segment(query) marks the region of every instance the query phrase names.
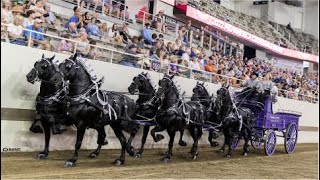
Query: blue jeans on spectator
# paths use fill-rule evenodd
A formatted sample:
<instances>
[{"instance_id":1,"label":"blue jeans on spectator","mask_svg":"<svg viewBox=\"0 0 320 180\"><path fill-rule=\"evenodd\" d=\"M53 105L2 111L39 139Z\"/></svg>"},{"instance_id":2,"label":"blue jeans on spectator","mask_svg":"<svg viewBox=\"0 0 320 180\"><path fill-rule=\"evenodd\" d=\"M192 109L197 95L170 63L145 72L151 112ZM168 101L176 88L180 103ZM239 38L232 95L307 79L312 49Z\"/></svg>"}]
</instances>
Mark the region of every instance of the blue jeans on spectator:
<instances>
[{"instance_id":1,"label":"blue jeans on spectator","mask_svg":"<svg viewBox=\"0 0 320 180\"><path fill-rule=\"evenodd\" d=\"M119 64L130 67L136 67L136 65L126 60L122 60L122 62L121 60Z\"/></svg>"}]
</instances>

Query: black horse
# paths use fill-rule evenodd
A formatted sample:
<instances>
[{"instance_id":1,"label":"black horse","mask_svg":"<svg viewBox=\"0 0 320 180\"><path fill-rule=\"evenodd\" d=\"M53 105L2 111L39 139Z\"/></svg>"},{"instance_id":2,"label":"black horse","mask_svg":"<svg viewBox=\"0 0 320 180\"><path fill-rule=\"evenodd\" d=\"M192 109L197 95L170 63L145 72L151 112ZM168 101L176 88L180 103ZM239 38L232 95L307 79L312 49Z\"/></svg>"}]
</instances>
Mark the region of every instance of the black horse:
<instances>
[{"instance_id":1,"label":"black horse","mask_svg":"<svg viewBox=\"0 0 320 180\"><path fill-rule=\"evenodd\" d=\"M222 130L222 124L221 120L217 115L216 109L215 106L215 101L214 96L209 94L205 86L204 87L204 82L202 83L197 82L196 86L193 89L193 94L191 98L191 102L192 101L200 102L204 107L205 105L205 129L207 126L207 128L209 132L208 141L209 141L211 146L214 147L219 146L219 143L214 140L219 137L218 136L218 132Z\"/></svg>"},{"instance_id":2,"label":"black horse","mask_svg":"<svg viewBox=\"0 0 320 180\"><path fill-rule=\"evenodd\" d=\"M201 137L203 133L202 128L204 117L203 110L206 108L201 104L196 102L190 101L186 103L183 101L176 86L173 81L174 76L165 75L163 79L159 81L159 86L158 90L156 94L158 97L163 96L162 104L156 114L156 119L157 125L151 132L153 138L156 142L162 139L163 136L160 136L158 133L156 136L156 132L160 132L166 129L170 138L168 146L168 150L164 158L164 162L169 162L172 158L172 150L176 131L179 131L188 128L189 131L194 141L193 146L191 150L192 158L196 160L198 153L198 141Z\"/></svg>"},{"instance_id":3,"label":"black horse","mask_svg":"<svg viewBox=\"0 0 320 180\"><path fill-rule=\"evenodd\" d=\"M230 158L232 154L231 152L232 148L231 147L234 140L243 138L245 141L243 148L243 155L247 156L249 151L249 147L248 143L252 137L252 129L254 121L254 115L250 109L241 107L236 107L231 97L229 92L228 87L221 87L217 92L217 99L216 99L218 111L220 116L223 117L223 131L225 139L224 143L220 150L222 152L224 152L226 144L228 147L228 151L226 157Z\"/></svg>"},{"instance_id":4,"label":"black horse","mask_svg":"<svg viewBox=\"0 0 320 180\"><path fill-rule=\"evenodd\" d=\"M156 112L157 112L160 105L160 99L155 96L156 91L151 82L150 78L148 77L148 73L143 73L142 71L142 73L133 78L133 81L128 88L129 93L134 94L137 92L139 93L139 96L136 102L136 103L138 107L137 115L136 115L138 119L142 119L146 121L141 123L144 126L143 133L140 150L137 152L136 157L141 157L143 153L146 140L148 134L151 126L155 125L155 118ZM184 146L188 145L182 140L183 134L183 130L181 130L180 133L180 138L179 145Z\"/></svg>"},{"instance_id":5,"label":"black horse","mask_svg":"<svg viewBox=\"0 0 320 180\"><path fill-rule=\"evenodd\" d=\"M57 129L53 125L71 125L70 121L66 121L68 117L65 114L64 102L65 98L64 85L63 81L62 76L59 72L58 66L53 63L54 56L50 58L45 58L43 54L41 60L37 61L34 65L30 72L26 75L27 81L33 84L37 81L41 81L40 91L36 99L36 117L30 129L34 129L38 132L43 132L40 126L36 125L37 121L40 121L44 131L45 137L45 143L44 150L38 154L37 159L45 159L48 155L49 151L50 133L50 126L52 131L53 132ZM100 134L104 134L104 129L102 132L97 132ZM53 133L54 134L60 134L58 133Z\"/></svg>"},{"instance_id":6,"label":"black horse","mask_svg":"<svg viewBox=\"0 0 320 180\"><path fill-rule=\"evenodd\" d=\"M136 109L136 105L134 101L126 96L114 92L100 91L96 84L92 79L89 73L78 59L76 54L60 64L59 68L63 75L65 80L69 81L68 86L67 103L68 101L67 111L70 117L74 120L73 124L77 127L77 137L74 154L72 158L66 161L65 165L68 167L75 166L75 164L78 159L78 155L86 128L94 128L102 131L106 125L110 125L121 144L121 154L119 158L115 160L116 165L120 165L124 164L125 158L125 150L132 156L134 155L134 151L131 142L138 130L139 126L136 125L132 119L135 119ZM127 143L124 135L122 132L123 129L129 132L131 136ZM105 133L103 136L98 136L98 144L102 143L105 137Z\"/></svg>"}]
</instances>

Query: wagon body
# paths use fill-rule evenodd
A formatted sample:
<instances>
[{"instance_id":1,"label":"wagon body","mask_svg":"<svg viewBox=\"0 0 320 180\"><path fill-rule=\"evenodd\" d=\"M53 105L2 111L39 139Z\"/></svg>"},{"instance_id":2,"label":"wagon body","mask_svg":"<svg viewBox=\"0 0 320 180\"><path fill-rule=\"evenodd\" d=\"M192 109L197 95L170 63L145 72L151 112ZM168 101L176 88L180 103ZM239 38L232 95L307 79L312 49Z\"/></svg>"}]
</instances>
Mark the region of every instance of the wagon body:
<instances>
[{"instance_id":1,"label":"wagon body","mask_svg":"<svg viewBox=\"0 0 320 180\"><path fill-rule=\"evenodd\" d=\"M301 113L297 112L279 109L275 114L272 107L274 96L268 96L263 104L255 101L240 101L237 103L237 107L242 107L249 108L253 112L254 116L254 125L252 131L253 136L251 142L251 143L254 148L259 148L264 142L266 156L267 155L271 156L274 152L276 145L276 136L280 136L275 133L277 131L282 133L285 140L285 149L287 153L292 153L295 149L297 141L298 136L299 118L301 115Z\"/></svg>"}]
</instances>

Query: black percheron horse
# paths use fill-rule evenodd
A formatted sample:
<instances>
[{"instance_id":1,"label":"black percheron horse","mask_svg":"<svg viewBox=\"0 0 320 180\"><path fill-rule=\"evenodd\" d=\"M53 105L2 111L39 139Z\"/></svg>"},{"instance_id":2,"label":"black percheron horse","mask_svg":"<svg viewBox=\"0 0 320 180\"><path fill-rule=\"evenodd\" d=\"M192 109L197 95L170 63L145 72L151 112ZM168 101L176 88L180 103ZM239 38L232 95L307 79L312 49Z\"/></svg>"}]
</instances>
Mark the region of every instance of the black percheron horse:
<instances>
[{"instance_id":1,"label":"black percheron horse","mask_svg":"<svg viewBox=\"0 0 320 180\"><path fill-rule=\"evenodd\" d=\"M243 148L243 155L247 156L249 151L248 144L252 137L252 131L254 120L254 115L250 109L241 107L237 107L233 101L228 89L228 87L221 87L217 92L217 98L216 100L217 104L217 108L220 116L224 117L223 121L223 132L225 139L224 143L220 150L222 152L224 152L226 144L228 147L228 151L226 157L230 158L232 154L231 150L233 149L231 147L234 140L243 138L245 141Z\"/></svg>"},{"instance_id":2,"label":"black percheron horse","mask_svg":"<svg viewBox=\"0 0 320 180\"><path fill-rule=\"evenodd\" d=\"M156 119L157 125L151 132L153 138L156 142L162 139L163 136L155 133L166 130L170 138L168 146L168 150L164 158L164 162L169 162L172 158L172 150L176 131L179 131L188 128L189 131L194 141L193 146L191 150L192 158L196 160L198 153L198 141L202 135L202 127L204 119L203 110L206 108L201 104L196 102L190 101L186 103L183 101L176 86L173 81L174 76L165 75L162 80L159 80L159 86L158 90L156 94L159 97L163 97L161 105L159 109L156 114Z\"/></svg>"},{"instance_id":3,"label":"black percheron horse","mask_svg":"<svg viewBox=\"0 0 320 180\"><path fill-rule=\"evenodd\" d=\"M119 158L115 160L116 165L122 165L125 161L125 150L132 156L134 155L134 151L131 145L132 140L138 130L139 126L136 125L132 119L135 119L136 109L136 104L133 100L121 94L113 92L102 91L97 88L95 83L81 61L77 59L77 54L76 54L60 64L59 68L63 75L65 80L69 81L68 86L68 91L66 101L68 102L67 111L70 117L74 120L73 124L77 127L77 137L74 154L72 158L66 161L65 165L69 167L74 166L78 159L78 155L86 128L91 127L102 131L106 125L110 125L121 144L121 154ZM125 130L131 134L130 138L127 143L122 130ZM102 141L104 137L98 137L98 142Z\"/></svg>"},{"instance_id":4,"label":"black percheron horse","mask_svg":"<svg viewBox=\"0 0 320 180\"><path fill-rule=\"evenodd\" d=\"M136 102L137 106L138 106L137 115L136 115L138 119L142 119L146 121L142 123L140 123L144 126L142 139L141 142L141 146L139 150L136 155L136 157L141 157L143 153L146 140L148 134L151 126L155 125L155 118L156 112L157 112L160 105L160 99L155 96L156 91L152 84L150 79L148 73L143 73L143 72L133 78L133 81L128 88L128 90L130 94L135 94L137 91L139 94L139 96ZM183 130L181 130L180 133L180 138L179 145L184 146L188 145L182 140L183 134Z\"/></svg>"},{"instance_id":5,"label":"black percheron horse","mask_svg":"<svg viewBox=\"0 0 320 180\"><path fill-rule=\"evenodd\" d=\"M38 154L37 159L45 159L48 155L49 151L50 133L50 126L53 132L55 130L54 125L57 124L71 125L70 121L66 121L68 117L65 114L64 102L65 98L64 85L62 77L56 64L53 62L54 56L50 58L45 58L43 54L41 60L37 61L34 65L30 72L26 75L27 81L33 84L37 81L41 81L40 91L36 99L36 110L37 112L36 117L31 127L32 128L37 130L37 132L41 132L42 130L38 125L36 126L37 121L40 121L44 131L45 137L45 143L44 150ZM104 130L101 132L97 132L100 134L105 134Z\"/></svg>"},{"instance_id":6,"label":"black percheron horse","mask_svg":"<svg viewBox=\"0 0 320 180\"><path fill-rule=\"evenodd\" d=\"M220 118L218 117L215 106L215 101L214 96L209 94L205 86L204 87L204 82L202 83L197 82L196 86L193 89L193 93L190 101L194 101L199 102L205 107L205 123L207 128L209 132L208 141L209 141L211 146L214 147L219 146L219 143L214 140L218 137L218 132L222 130L222 123Z\"/></svg>"}]
</instances>

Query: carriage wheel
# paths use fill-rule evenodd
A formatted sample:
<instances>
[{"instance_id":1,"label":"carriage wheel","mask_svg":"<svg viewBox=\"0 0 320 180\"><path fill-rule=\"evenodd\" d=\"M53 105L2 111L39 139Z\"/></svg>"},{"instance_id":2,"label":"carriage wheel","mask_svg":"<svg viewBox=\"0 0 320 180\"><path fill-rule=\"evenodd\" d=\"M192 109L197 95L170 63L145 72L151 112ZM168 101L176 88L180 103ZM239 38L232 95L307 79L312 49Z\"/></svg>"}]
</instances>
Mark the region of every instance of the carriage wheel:
<instances>
[{"instance_id":1,"label":"carriage wheel","mask_svg":"<svg viewBox=\"0 0 320 180\"><path fill-rule=\"evenodd\" d=\"M274 154L276 147L276 134L273 130L269 130L266 135L264 142L264 146L265 154L268 156L270 156Z\"/></svg>"},{"instance_id":2,"label":"carriage wheel","mask_svg":"<svg viewBox=\"0 0 320 180\"><path fill-rule=\"evenodd\" d=\"M298 129L296 123L289 123L287 126L284 139L284 144L286 153L290 154L294 152L296 147L298 136Z\"/></svg>"},{"instance_id":3,"label":"carriage wheel","mask_svg":"<svg viewBox=\"0 0 320 180\"><path fill-rule=\"evenodd\" d=\"M261 138L259 138L255 136L253 138L252 136L251 143L251 144L254 149L258 149L261 148L262 143L260 139Z\"/></svg>"},{"instance_id":4,"label":"carriage wheel","mask_svg":"<svg viewBox=\"0 0 320 180\"><path fill-rule=\"evenodd\" d=\"M237 148L240 140L238 139L240 138L233 138L231 148L233 150Z\"/></svg>"}]
</instances>

